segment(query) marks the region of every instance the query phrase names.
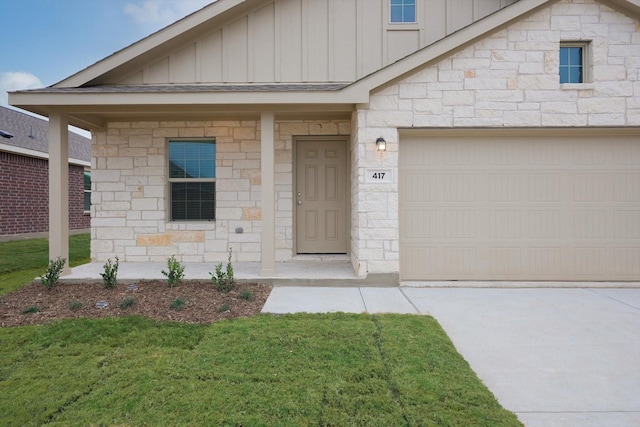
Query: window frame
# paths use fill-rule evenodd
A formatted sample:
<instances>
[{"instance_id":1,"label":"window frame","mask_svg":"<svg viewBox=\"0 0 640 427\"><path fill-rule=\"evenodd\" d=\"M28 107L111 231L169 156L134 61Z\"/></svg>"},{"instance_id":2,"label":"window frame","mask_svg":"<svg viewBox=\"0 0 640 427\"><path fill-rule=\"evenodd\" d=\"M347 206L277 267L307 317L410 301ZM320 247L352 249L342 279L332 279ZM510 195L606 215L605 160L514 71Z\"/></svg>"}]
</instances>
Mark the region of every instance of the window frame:
<instances>
[{"instance_id":1,"label":"window frame","mask_svg":"<svg viewBox=\"0 0 640 427\"><path fill-rule=\"evenodd\" d=\"M83 197L83 210L84 214L89 214L91 209L91 195L92 191L91 187L92 183L91 176L91 169L85 167L83 171L83 190L84 188ZM85 202L87 193L89 194L89 209L85 209L87 207ZM85 184L86 184L85 180L84 180L87 175L89 176L89 188L87 189Z\"/></svg>"},{"instance_id":2,"label":"window frame","mask_svg":"<svg viewBox=\"0 0 640 427\"><path fill-rule=\"evenodd\" d=\"M167 164L166 168L167 186L167 210L169 222L187 222L191 223L198 222L212 222L216 220L217 200L216 196L217 192L216 181L216 167L217 159L216 138L168 138L166 145L167 149L166 152ZM214 178L171 178L171 143L175 142L209 143L214 146L214 156L213 160ZM209 219L202 218L196 219L181 218L175 220L173 212L173 196L172 183L213 183L213 217Z\"/></svg>"},{"instance_id":3,"label":"window frame","mask_svg":"<svg viewBox=\"0 0 640 427\"><path fill-rule=\"evenodd\" d=\"M394 6L393 4L394 0L389 0L389 8L388 6L389 19L388 20L389 24L398 25L408 24L409 25L418 23L418 0L398 0L402 2L400 6L402 9L402 18L404 20L399 21L393 21L393 16L392 9ZM413 21L405 21L404 18L404 8L411 5L405 5L404 2L407 1L413 1L413 5L414 19Z\"/></svg>"},{"instance_id":4,"label":"window frame","mask_svg":"<svg viewBox=\"0 0 640 427\"><path fill-rule=\"evenodd\" d=\"M558 55L559 64L558 69L558 77L561 85L576 85L585 84L591 82L591 75L590 68L591 60L590 41L562 41L559 46ZM563 66L561 59L561 52L563 48L581 48L581 76L582 78L580 82L562 82L560 72Z\"/></svg>"}]
</instances>

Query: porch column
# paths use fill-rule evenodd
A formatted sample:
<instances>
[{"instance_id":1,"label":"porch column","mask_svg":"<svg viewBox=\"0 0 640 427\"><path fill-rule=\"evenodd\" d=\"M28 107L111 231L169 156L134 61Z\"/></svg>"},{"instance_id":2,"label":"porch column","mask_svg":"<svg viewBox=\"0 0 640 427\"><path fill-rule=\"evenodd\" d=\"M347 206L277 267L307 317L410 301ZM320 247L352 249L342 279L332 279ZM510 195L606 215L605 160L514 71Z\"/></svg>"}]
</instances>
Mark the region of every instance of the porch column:
<instances>
[{"instance_id":1,"label":"porch column","mask_svg":"<svg viewBox=\"0 0 640 427\"><path fill-rule=\"evenodd\" d=\"M272 276L276 273L275 264L275 193L274 138L274 113L270 112L263 112L261 115L261 157L262 221L261 250L261 276Z\"/></svg>"},{"instance_id":2,"label":"porch column","mask_svg":"<svg viewBox=\"0 0 640 427\"><path fill-rule=\"evenodd\" d=\"M67 260L63 274L70 274L69 261L69 219L68 166L68 120L65 115L55 112L50 114L48 131L49 157L48 167L49 171L49 259L55 259L61 256Z\"/></svg>"}]
</instances>

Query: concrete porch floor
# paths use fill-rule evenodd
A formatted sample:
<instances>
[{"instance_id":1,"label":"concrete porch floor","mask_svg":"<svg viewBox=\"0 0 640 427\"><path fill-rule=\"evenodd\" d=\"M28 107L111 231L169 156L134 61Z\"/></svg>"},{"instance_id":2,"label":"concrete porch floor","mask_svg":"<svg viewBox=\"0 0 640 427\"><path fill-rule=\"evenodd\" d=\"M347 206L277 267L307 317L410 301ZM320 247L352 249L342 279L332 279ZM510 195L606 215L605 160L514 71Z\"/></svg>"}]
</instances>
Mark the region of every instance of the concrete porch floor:
<instances>
[{"instance_id":1,"label":"concrete porch floor","mask_svg":"<svg viewBox=\"0 0 640 427\"><path fill-rule=\"evenodd\" d=\"M235 278L240 281L258 281L278 286L296 285L309 286L398 286L397 277L393 275L364 279L358 278L348 260L327 258L318 260L298 260L276 263L276 274L272 276L260 276L261 264L258 262L233 262ZM142 280L167 279L161 272L167 269L166 263L160 262L147 262L143 263L119 262L118 282L124 283ZM92 262L72 268L71 273L60 277L61 282L70 282L99 281L103 280L100 273L104 272L104 262ZM182 263L185 267L185 280L211 280L210 272L214 272L217 263ZM227 266L225 261L222 266Z\"/></svg>"}]
</instances>

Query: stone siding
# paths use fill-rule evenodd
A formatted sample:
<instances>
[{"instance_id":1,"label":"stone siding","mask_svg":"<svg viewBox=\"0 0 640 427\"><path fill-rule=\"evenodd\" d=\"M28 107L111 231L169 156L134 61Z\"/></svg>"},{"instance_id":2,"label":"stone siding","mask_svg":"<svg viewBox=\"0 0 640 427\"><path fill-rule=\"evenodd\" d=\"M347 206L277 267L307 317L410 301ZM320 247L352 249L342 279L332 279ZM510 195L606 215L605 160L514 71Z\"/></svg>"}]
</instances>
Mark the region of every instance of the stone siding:
<instances>
[{"instance_id":1,"label":"stone siding","mask_svg":"<svg viewBox=\"0 0 640 427\"><path fill-rule=\"evenodd\" d=\"M352 168L352 256L355 268L370 273L399 272L397 164L398 160L398 128L519 127L640 126L640 23L592 0L563 0L475 43L436 63L428 65L400 81L383 88L371 96L370 104L360 106L354 116L352 149L355 153ZM559 84L559 42L577 40L590 41L590 81L583 84ZM396 177L394 184L368 184L364 182L365 168L391 167ZM380 135L387 140L387 151L381 154L374 152L373 143Z\"/></svg>"},{"instance_id":2,"label":"stone siding","mask_svg":"<svg viewBox=\"0 0 640 427\"><path fill-rule=\"evenodd\" d=\"M235 261L260 261L262 215L261 208L260 121L222 121L132 122L113 122L108 124L106 132L96 132L93 145L92 244L92 260L103 262L117 255L121 260L130 262L163 261L174 254L181 262L205 262L218 263L226 260L229 248L233 250ZM193 221L168 221L167 143L170 139L190 137L216 140L216 220L211 222ZM279 121L275 124L276 256L278 261L292 260L293 254L293 137L299 135L349 135L350 122L330 121Z\"/></svg>"}]
</instances>

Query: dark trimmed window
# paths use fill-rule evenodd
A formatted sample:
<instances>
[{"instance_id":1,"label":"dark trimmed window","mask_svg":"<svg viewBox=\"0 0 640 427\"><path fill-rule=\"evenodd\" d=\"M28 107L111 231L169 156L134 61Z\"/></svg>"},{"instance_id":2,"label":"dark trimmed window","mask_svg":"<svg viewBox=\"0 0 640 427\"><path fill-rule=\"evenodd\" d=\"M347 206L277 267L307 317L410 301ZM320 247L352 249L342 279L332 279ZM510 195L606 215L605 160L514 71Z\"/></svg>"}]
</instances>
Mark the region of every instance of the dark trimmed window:
<instances>
[{"instance_id":1,"label":"dark trimmed window","mask_svg":"<svg viewBox=\"0 0 640 427\"><path fill-rule=\"evenodd\" d=\"M90 170L84 170L84 209L85 213L90 211L91 203L91 174Z\"/></svg>"},{"instance_id":2,"label":"dark trimmed window","mask_svg":"<svg viewBox=\"0 0 640 427\"><path fill-rule=\"evenodd\" d=\"M390 0L390 23L416 23L416 0Z\"/></svg>"},{"instance_id":3,"label":"dark trimmed window","mask_svg":"<svg viewBox=\"0 0 640 427\"><path fill-rule=\"evenodd\" d=\"M559 71L561 84L566 83L585 83L585 46L576 44L564 44L560 46L560 62Z\"/></svg>"},{"instance_id":4,"label":"dark trimmed window","mask_svg":"<svg viewBox=\"0 0 640 427\"><path fill-rule=\"evenodd\" d=\"M215 159L216 155L215 144L214 140L202 141L193 141L179 140L169 142L169 176L171 220L175 221L188 220L215 220Z\"/></svg>"}]
</instances>

